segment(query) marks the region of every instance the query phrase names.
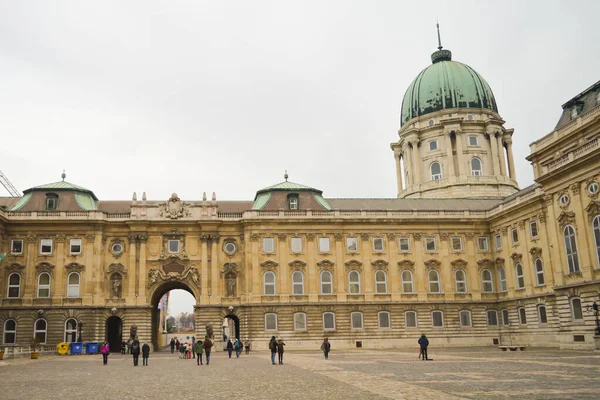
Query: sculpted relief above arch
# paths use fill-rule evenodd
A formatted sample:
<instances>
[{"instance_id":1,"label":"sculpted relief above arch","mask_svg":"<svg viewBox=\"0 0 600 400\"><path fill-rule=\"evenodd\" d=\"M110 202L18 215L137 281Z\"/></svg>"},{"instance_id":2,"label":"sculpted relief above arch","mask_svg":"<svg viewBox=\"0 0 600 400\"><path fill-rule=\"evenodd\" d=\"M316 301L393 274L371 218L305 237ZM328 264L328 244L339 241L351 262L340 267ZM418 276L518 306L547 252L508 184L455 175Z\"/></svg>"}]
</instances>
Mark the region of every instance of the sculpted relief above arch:
<instances>
[{"instance_id":1,"label":"sculpted relief above arch","mask_svg":"<svg viewBox=\"0 0 600 400\"><path fill-rule=\"evenodd\" d=\"M198 269L192 266L181 272L169 272L167 273L162 270L158 268L151 268L148 272L148 279L147 283L148 289L154 285L167 281L178 281L187 283L191 283L199 287L200 281L200 275Z\"/></svg>"}]
</instances>

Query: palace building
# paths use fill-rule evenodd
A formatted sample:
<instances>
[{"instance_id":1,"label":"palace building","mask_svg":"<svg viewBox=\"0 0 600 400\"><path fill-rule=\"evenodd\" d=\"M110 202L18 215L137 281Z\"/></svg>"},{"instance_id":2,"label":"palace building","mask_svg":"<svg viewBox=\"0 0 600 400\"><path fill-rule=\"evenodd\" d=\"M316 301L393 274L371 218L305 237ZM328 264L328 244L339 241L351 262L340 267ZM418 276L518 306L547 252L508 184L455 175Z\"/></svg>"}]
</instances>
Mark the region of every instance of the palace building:
<instances>
[{"instance_id":1,"label":"palace building","mask_svg":"<svg viewBox=\"0 0 600 400\"><path fill-rule=\"evenodd\" d=\"M290 349L317 349L324 336L329 337L335 348L354 347L385 348L416 345L417 337L424 331L434 346L472 346L502 344L572 348L594 348L595 317L590 305L600 298L600 81L565 103L555 130L530 145L535 184L523 189L518 187L512 149L513 129L506 127L489 84L471 67L452 60L452 54L441 47L432 56L432 64L419 73L406 91L401 110L401 126L391 147L396 163L398 197L387 199L329 199L322 190L286 180L258 191L249 201L220 201L214 196L197 201L182 200L174 193L163 201L148 201L145 193L128 201L102 201L92 191L63 180L27 189L21 198L0 198L0 253L7 253L0 265L0 334L3 346L28 346L34 336L49 347L65 341L108 339L114 348L129 336L129 328L136 324L139 337L159 347L163 328L161 298L171 289L183 289L195 296L196 333L202 337L211 324L219 341L224 319L231 319L235 337L252 340L254 349L266 349L270 336L282 336Z\"/></svg>"}]
</instances>

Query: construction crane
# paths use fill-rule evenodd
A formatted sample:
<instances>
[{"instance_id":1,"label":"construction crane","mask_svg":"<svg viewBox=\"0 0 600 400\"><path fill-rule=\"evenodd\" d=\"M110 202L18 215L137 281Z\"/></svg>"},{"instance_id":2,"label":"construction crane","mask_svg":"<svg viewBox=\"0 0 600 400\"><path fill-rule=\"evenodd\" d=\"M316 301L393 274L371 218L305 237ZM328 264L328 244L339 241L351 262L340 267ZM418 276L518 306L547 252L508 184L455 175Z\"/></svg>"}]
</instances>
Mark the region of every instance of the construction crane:
<instances>
[{"instance_id":1,"label":"construction crane","mask_svg":"<svg viewBox=\"0 0 600 400\"><path fill-rule=\"evenodd\" d=\"M21 194L8 179L0 169L0 182L9 193L12 197L21 197Z\"/></svg>"}]
</instances>

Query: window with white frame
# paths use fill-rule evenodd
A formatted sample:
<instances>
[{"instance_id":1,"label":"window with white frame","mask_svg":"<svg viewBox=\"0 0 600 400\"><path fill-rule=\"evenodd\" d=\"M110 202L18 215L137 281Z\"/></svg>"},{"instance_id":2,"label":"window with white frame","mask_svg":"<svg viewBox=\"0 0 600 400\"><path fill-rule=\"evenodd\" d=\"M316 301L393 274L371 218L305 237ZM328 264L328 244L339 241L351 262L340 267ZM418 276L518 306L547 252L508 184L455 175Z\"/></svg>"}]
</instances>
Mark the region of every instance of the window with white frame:
<instances>
[{"instance_id":1,"label":"window with white frame","mask_svg":"<svg viewBox=\"0 0 600 400\"><path fill-rule=\"evenodd\" d=\"M533 239L538 238L538 230L537 221L532 221L529 223L530 237Z\"/></svg>"},{"instance_id":2,"label":"window with white frame","mask_svg":"<svg viewBox=\"0 0 600 400\"><path fill-rule=\"evenodd\" d=\"M306 318L306 314L302 312L299 312L294 314L294 330L297 331L305 331L307 328Z\"/></svg>"},{"instance_id":3,"label":"window with white frame","mask_svg":"<svg viewBox=\"0 0 600 400\"><path fill-rule=\"evenodd\" d=\"M354 329L363 329L363 316L362 312L352 312L351 315L351 328Z\"/></svg>"},{"instance_id":4,"label":"window with white frame","mask_svg":"<svg viewBox=\"0 0 600 400\"><path fill-rule=\"evenodd\" d=\"M65 324L64 341L68 343L77 342L77 322L75 319L71 318L66 320Z\"/></svg>"},{"instance_id":5,"label":"window with white frame","mask_svg":"<svg viewBox=\"0 0 600 400\"><path fill-rule=\"evenodd\" d=\"M291 210L298 210L299 208L299 198L297 194L292 194L288 195L288 208Z\"/></svg>"},{"instance_id":6,"label":"window with white frame","mask_svg":"<svg viewBox=\"0 0 600 400\"><path fill-rule=\"evenodd\" d=\"M511 234L512 242L513 244L517 244L519 241L519 237L517 228L512 228L511 230Z\"/></svg>"},{"instance_id":7,"label":"window with white frame","mask_svg":"<svg viewBox=\"0 0 600 400\"><path fill-rule=\"evenodd\" d=\"M180 241L178 240L168 240L168 252L171 253L179 253L180 249Z\"/></svg>"},{"instance_id":8,"label":"window with white frame","mask_svg":"<svg viewBox=\"0 0 600 400\"><path fill-rule=\"evenodd\" d=\"M518 308L519 322L521 325L526 325L527 323L526 311L524 307Z\"/></svg>"},{"instance_id":9,"label":"window with white frame","mask_svg":"<svg viewBox=\"0 0 600 400\"><path fill-rule=\"evenodd\" d=\"M38 275L38 284L37 297L40 298L49 298L50 296L50 284L51 278L49 273L45 272L44 272Z\"/></svg>"},{"instance_id":10,"label":"window with white frame","mask_svg":"<svg viewBox=\"0 0 600 400\"><path fill-rule=\"evenodd\" d=\"M375 278L376 294L387 294L387 277L385 271L381 270L379 270L375 272Z\"/></svg>"},{"instance_id":11,"label":"window with white frame","mask_svg":"<svg viewBox=\"0 0 600 400\"><path fill-rule=\"evenodd\" d=\"M515 267L517 285L517 289L524 289L525 285L524 279L523 268L522 266L519 262Z\"/></svg>"},{"instance_id":12,"label":"window with white frame","mask_svg":"<svg viewBox=\"0 0 600 400\"><path fill-rule=\"evenodd\" d=\"M547 322L547 318L546 309L545 305L540 304L537 308L538 310L539 323L542 324L546 324Z\"/></svg>"},{"instance_id":13,"label":"window with white frame","mask_svg":"<svg viewBox=\"0 0 600 400\"><path fill-rule=\"evenodd\" d=\"M384 239L381 237L374 237L372 240L373 251L376 252L383 252L384 250Z\"/></svg>"},{"instance_id":14,"label":"window with white frame","mask_svg":"<svg viewBox=\"0 0 600 400\"><path fill-rule=\"evenodd\" d=\"M46 342L47 330L47 324L46 320L42 319L39 319L35 321L34 326L34 338L38 340L39 344L45 344Z\"/></svg>"},{"instance_id":15,"label":"window with white frame","mask_svg":"<svg viewBox=\"0 0 600 400\"><path fill-rule=\"evenodd\" d=\"M318 240L319 248L319 252L322 253L329 253L331 250L330 242L330 238L328 237L319 237L319 242Z\"/></svg>"},{"instance_id":16,"label":"window with white frame","mask_svg":"<svg viewBox=\"0 0 600 400\"><path fill-rule=\"evenodd\" d=\"M398 240L399 251L402 252L410 252L410 238L408 237L399 237Z\"/></svg>"},{"instance_id":17,"label":"window with white frame","mask_svg":"<svg viewBox=\"0 0 600 400\"><path fill-rule=\"evenodd\" d=\"M266 313L265 316L265 330L269 330L274 331L272 330L277 330L277 314L275 313Z\"/></svg>"},{"instance_id":18,"label":"window with white frame","mask_svg":"<svg viewBox=\"0 0 600 400\"><path fill-rule=\"evenodd\" d=\"M473 135L472 135L470 136L469 137L469 146L479 146L478 139L478 137Z\"/></svg>"},{"instance_id":19,"label":"window with white frame","mask_svg":"<svg viewBox=\"0 0 600 400\"><path fill-rule=\"evenodd\" d=\"M403 270L401 275L402 281L402 290L404 294L410 294L414 293L413 284L413 276L411 271L407 270Z\"/></svg>"},{"instance_id":20,"label":"window with white frame","mask_svg":"<svg viewBox=\"0 0 600 400\"><path fill-rule=\"evenodd\" d=\"M271 271L266 271L268 272L265 272L263 277L264 287L264 295L268 295L267 296L276 294L276 286L275 273Z\"/></svg>"},{"instance_id":21,"label":"window with white frame","mask_svg":"<svg viewBox=\"0 0 600 400\"><path fill-rule=\"evenodd\" d=\"M502 249L502 243L501 236L499 235L495 235L495 244L496 250L498 250Z\"/></svg>"},{"instance_id":22,"label":"window with white frame","mask_svg":"<svg viewBox=\"0 0 600 400\"><path fill-rule=\"evenodd\" d=\"M489 270L485 269L481 271L482 287L482 291L485 293L493 293L493 279L492 274Z\"/></svg>"},{"instance_id":23,"label":"window with white frame","mask_svg":"<svg viewBox=\"0 0 600 400\"><path fill-rule=\"evenodd\" d=\"M432 311L432 323L433 327L442 327L444 326L443 321L443 315L442 311Z\"/></svg>"},{"instance_id":24,"label":"window with white frame","mask_svg":"<svg viewBox=\"0 0 600 400\"><path fill-rule=\"evenodd\" d=\"M302 272L300 271L295 271L292 275L292 291L293 295L303 295L304 293L304 276Z\"/></svg>"},{"instance_id":25,"label":"window with white frame","mask_svg":"<svg viewBox=\"0 0 600 400\"><path fill-rule=\"evenodd\" d=\"M460 326L463 327L471 327L472 323L471 322L471 312L467 310L461 310L459 313Z\"/></svg>"},{"instance_id":26,"label":"window with white frame","mask_svg":"<svg viewBox=\"0 0 600 400\"><path fill-rule=\"evenodd\" d=\"M321 294L324 295L329 295L333 294L332 272L331 274L331 272L327 270L323 270L320 275L321 287Z\"/></svg>"},{"instance_id":27,"label":"window with white frame","mask_svg":"<svg viewBox=\"0 0 600 400\"><path fill-rule=\"evenodd\" d=\"M433 162L430 167L431 177L432 181L437 181L442 179L441 165L437 162Z\"/></svg>"},{"instance_id":28,"label":"window with white frame","mask_svg":"<svg viewBox=\"0 0 600 400\"><path fill-rule=\"evenodd\" d=\"M566 252L568 265L569 273L577 273L580 271L578 259L577 246L575 232L572 226L569 225L564 228L564 236Z\"/></svg>"},{"instance_id":29,"label":"window with white frame","mask_svg":"<svg viewBox=\"0 0 600 400\"><path fill-rule=\"evenodd\" d=\"M477 238L478 251L488 251L489 247L488 242L488 238L484 236L481 236Z\"/></svg>"},{"instance_id":30,"label":"window with white frame","mask_svg":"<svg viewBox=\"0 0 600 400\"><path fill-rule=\"evenodd\" d=\"M406 328L417 327L417 315L416 311L406 311L405 314L405 324Z\"/></svg>"},{"instance_id":31,"label":"window with white frame","mask_svg":"<svg viewBox=\"0 0 600 400\"><path fill-rule=\"evenodd\" d=\"M79 273L75 272L73 272L68 275L67 282L68 282L67 293L67 297L72 298L79 298L80 296L80 277Z\"/></svg>"},{"instance_id":32,"label":"window with white frame","mask_svg":"<svg viewBox=\"0 0 600 400\"><path fill-rule=\"evenodd\" d=\"M578 321L583 320L583 316L582 309L581 299L577 297L574 297L570 299L571 311L572 319L576 321Z\"/></svg>"},{"instance_id":33,"label":"window with white frame","mask_svg":"<svg viewBox=\"0 0 600 400\"><path fill-rule=\"evenodd\" d=\"M426 237L425 240L425 248L427 252L435 252L436 250L436 238L434 237Z\"/></svg>"},{"instance_id":34,"label":"window with white frame","mask_svg":"<svg viewBox=\"0 0 600 400\"><path fill-rule=\"evenodd\" d=\"M542 286L545 285L545 280L543 266L542 260L538 258L534 261L536 277L536 282L538 286Z\"/></svg>"},{"instance_id":35,"label":"window with white frame","mask_svg":"<svg viewBox=\"0 0 600 400\"><path fill-rule=\"evenodd\" d=\"M380 311L378 314L378 320L379 328L389 328L391 327L390 322L390 313L387 311Z\"/></svg>"},{"instance_id":36,"label":"window with white frame","mask_svg":"<svg viewBox=\"0 0 600 400\"><path fill-rule=\"evenodd\" d=\"M326 330L334 330L335 328L335 314L332 312L327 312L323 313L323 329Z\"/></svg>"},{"instance_id":37,"label":"window with white frame","mask_svg":"<svg viewBox=\"0 0 600 400\"><path fill-rule=\"evenodd\" d=\"M40 242L40 254L45 255L52 254L52 251L53 243L52 239L41 239Z\"/></svg>"},{"instance_id":38,"label":"window with white frame","mask_svg":"<svg viewBox=\"0 0 600 400\"><path fill-rule=\"evenodd\" d=\"M81 254L82 250L82 239L74 238L75 239L70 239L70 254Z\"/></svg>"},{"instance_id":39,"label":"window with white frame","mask_svg":"<svg viewBox=\"0 0 600 400\"><path fill-rule=\"evenodd\" d=\"M11 242L11 254L18 255L22 254L23 252L23 239L12 239Z\"/></svg>"},{"instance_id":40,"label":"window with white frame","mask_svg":"<svg viewBox=\"0 0 600 400\"><path fill-rule=\"evenodd\" d=\"M429 150L432 151L438 150L437 140L433 140L429 141Z\"/></svg>"},{"instance_id":41,"label":"window with white frame","mask_svg":"<svg viewBox=\"0 0 600 400\"><path fill-rule=\"evenodd\" d=\"M600 215L594 218L592 223L593 231L595 242L596 251L598 266L600 266Z\"/></svg>"},{"instance_id":42,"label":"window with white frame","mask_svg":"<svg viewBox=\"0 0 600 400\"><path fill-rule=\"evenodd\" d=\"M460 294L464 294L467 293L467 286L466 275L464 271L460 269L455 271L455 281L456 293Z\"/></svg>"},{"instance_id":43,"label":"window with white frame","mask_svg":"<svg viewBox=\"0 0 600 400\"><path fill-rule=\"evenodd\" d=\"M12 319L7 319L4 324L4 328L3 333L4 331L3 343L6 345L11 345L16 344L16 338L17 324L16 320Z\"/></svg>"},{"instance_id":44,"label":"window with white frame","mask_svg":"<svg viewBox=\"0 0 600 400\"><path fill-rule=\"evenodd\" d=\"M302 238L300 237L292 237L290 242L291 244L291 252L294 253L301 253L302 251L303 246L302 245Z\"/></svg>"},{"instance_id":45,"label":"window with white frame","mask_svg":"<svg viewBox=\"0 0 600 400\"><path fill-rule=\"evenodd\" d=\"M501 292L507 292L507 284L505 270L504 268L500 268L498 272L499 273L499 277Z\"/></svg>"},{"instance_id":46,"label":"window with white frame","mask_svg":"<svg viewBox=\"0 0 600 400\"><path fill-rule=\"evenodd\" d=\"M7 297L10 298L19 298L20 296L20 288L21 276L17 273L13 273L9 275L8 280L8 284Z\"/></svg>"},{"instance_id":47,"label":"window with white frame","mask_svg":"<svg viewBox=\"0 0 600 400\"><path fill-rule=\"evenodd\" d=\"M455 236L451 238L452 248L453 251L457 252L462 251L462 238L460 237Z\"/></svg>"},{"instance_id":48,"label":"window with white frame","mask_svg":"<svg viewBox=\"0 0 600 400\"><path fill-rule=\"evenodd\" d=\"M478 158L474 158L472 159L471 160L471 171L473 176L481 176L482 174L482 163L480 159Z\"/></svg>"},{"instance_id":49,"label":"window with white frame","mask_svg":"<svg viewBox=\"0 0 600 400\"><path fill-rule=\"evenodd\" d=\"M488 310L487 313L487 322L488 326L498 326L498 315L496 310Z\"/></svg>"},{"instance_id":50,"label":"window with white frame","mask_svg":"<svg viewBox=\"0 0 600 400\"><path fill-rule=\"evenodd\" d=\"M502 316L502 324L506 326L510 325L509 320L509 313L507 309L503 309L501 314Z\"/></svg>"},{"instance_id":51,"label":"window with white frame","mask_svg":"<svg viewBox=\"0 0 600 400\"><path fill-rule=\"evenodd\" d=\"M359 272L355 270L351 270L348 274L348 280L349 288L348 293L351 294L359 294L361 293L360 282L360 274Z\"/></svg>"},{"instance_id":52,"label":"window with white frame","mask_svg":"<svg viewBox=\"0 0 600 400\"><path fill-rule=\"evenodd\" d=\"M358 238L354 237L346 237L346 248L347 252L358 252Z\"/></svg>"},{"instance_id":53,"label":"window with white frame","mask_svg":"<svg viewBox=\"0 0 600 400\"><path fill-rule=\"evenodd\" d=\"M440 282L439 273L435 270L431 269L428 273L429 287L429 293L434 293L432 294L440 293Z\"/></svg>"},{"instance_id":54,"label":"window with white frame","mask_svg":"<svg viewBox=\"0 0 600 400\"><path fill-rule=\"evenodd\" d=\"M272 237L265 237L262 242L263 246L263 252L266 253L274 253L275 248L274 245L274 238Z\"/></svg>"}]
</instances>

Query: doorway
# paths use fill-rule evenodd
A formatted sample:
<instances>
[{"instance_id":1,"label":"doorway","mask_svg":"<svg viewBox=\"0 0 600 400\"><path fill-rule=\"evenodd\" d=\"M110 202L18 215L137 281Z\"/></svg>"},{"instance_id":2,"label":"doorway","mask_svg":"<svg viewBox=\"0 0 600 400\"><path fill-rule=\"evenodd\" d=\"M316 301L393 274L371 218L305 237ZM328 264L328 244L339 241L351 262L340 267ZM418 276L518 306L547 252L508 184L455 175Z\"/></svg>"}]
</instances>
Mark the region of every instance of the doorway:
<instances>
[{"instance_id":1,"label":"doorway","mask_svg":"<svg viewBox=\"0 0 600 400\"><path fill-rule=\"evenodd\" d=\"M121 318L117 316L112 316L107 319L106 324L106 337L110 347L110 351L113 352L119 353L121 348L122 338L122 326L123 324Z\"/></svg>"},{"instance_id":2,"label":"doorway","mask_svg":"<svg viewBox=\"0 0 600 400\"><path fill-rule=\"evenodd\" d=\"M240 321L238 317L234 314L227 314L223 322L223 338L225 342L225 338L230 339L236 338L236 339L240 340Z\"/></svg>"},{"instance_id":3,"label":"doorway","mask_svg":"<svg viewBox=\"0 0 600 400\"><path fill-rule=\"evenodd\" d=\"M152 322L151 326L152 338L152 344L154 351L158 351L167 346L168 346L167 338L169 334L176 332L186 336L195 336L195 324L194 305L196 305L196 297L194 293L186 283L177 281L170 281L164 283L155 290L151 299L151 304L152 310L151 314ZM189 312L185 312L181 309L182 301L180 295L176 296L176 292L183 293L188 299L183 301L185 307L189 306ZM189 299L190 304L186 303ZM188 293L180 292L182 290Z\"/></svg>"}]
</instances>

